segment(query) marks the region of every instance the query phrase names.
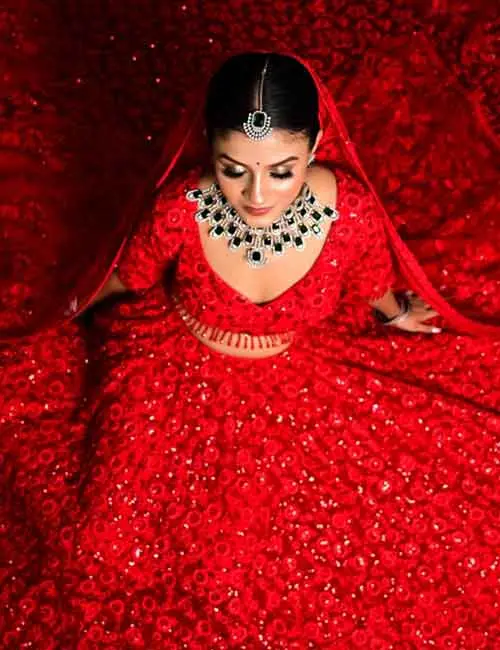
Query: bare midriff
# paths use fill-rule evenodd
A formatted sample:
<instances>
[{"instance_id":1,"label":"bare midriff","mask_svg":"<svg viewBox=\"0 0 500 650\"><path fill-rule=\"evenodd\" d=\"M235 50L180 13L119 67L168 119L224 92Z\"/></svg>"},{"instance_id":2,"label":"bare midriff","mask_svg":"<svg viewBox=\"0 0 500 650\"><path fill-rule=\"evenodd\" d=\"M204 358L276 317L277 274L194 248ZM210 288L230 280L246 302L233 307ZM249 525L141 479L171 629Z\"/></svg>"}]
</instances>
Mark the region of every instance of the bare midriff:
<instances>
[{"instance_id":1,"label":"bare midriff","mask_svg":"<svg viewBox=\"0 0 500 650\"><path fill-rule=\"evenodd\" d=\"M294 332L279 333L260 335L253 335L247 332L233 332L221 329L217 327L205 325L190 314L174 295L174 303L181 318L190 332L199 340L210 348L220 353L238 357L257 358L266 358L283 352L292 344Z\"/></svg>"}]
</instances>

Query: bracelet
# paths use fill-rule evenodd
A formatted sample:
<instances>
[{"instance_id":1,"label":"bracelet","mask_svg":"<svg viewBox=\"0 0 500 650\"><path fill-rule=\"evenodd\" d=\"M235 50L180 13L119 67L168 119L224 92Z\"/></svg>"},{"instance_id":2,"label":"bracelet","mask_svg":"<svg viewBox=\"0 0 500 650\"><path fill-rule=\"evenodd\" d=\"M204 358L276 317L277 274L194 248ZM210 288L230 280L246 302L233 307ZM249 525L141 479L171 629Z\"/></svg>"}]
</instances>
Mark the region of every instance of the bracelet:
<instances>
[{"instance_id":1,"label":"bracelet","mask_svg":"<svg viewBox=\"0 0 500 650\"><path fill-rule=\"evenodd\" d=\"M380 310L374 307L374 315L384 326L393 325L400 323L407 319L410 313L411 309L411 303L409 297L405 294L394 295L400 307L400 311L396 316L389 318Z\"/></svg>"}]
</instances>

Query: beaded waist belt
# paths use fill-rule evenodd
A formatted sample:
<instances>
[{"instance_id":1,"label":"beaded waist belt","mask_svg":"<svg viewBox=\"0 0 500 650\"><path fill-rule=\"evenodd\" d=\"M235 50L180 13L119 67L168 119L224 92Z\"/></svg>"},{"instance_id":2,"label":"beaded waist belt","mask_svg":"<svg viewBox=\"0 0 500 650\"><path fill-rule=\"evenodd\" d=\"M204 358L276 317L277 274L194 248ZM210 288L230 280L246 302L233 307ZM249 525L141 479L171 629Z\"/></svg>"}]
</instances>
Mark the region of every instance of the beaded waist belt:
<instances>
[{"instance_id":1,"label":"beaded waist belt","mask_svg":"<svg viewBox=\"0 0 500 650\"><path fill-rule=\"evenodd\" d=\"M264 349L269 349L291 343L295 332L278 333L266 335L253 335L247 332L233 332L221 329L217 327L204 324L191 315L182 305L174 293L173 300L180 316L187 326L190 331L201 339L212 342L247 350Z\"/></svg>"}]
</instances>

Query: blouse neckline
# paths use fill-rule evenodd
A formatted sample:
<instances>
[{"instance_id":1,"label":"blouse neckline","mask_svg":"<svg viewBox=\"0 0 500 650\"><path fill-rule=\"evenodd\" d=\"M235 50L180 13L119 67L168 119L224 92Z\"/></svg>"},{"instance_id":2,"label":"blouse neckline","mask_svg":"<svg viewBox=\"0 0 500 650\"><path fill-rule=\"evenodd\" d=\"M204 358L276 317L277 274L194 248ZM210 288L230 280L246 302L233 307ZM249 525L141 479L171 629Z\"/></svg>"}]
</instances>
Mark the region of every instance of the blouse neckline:
<instances>
[{"instance_id":1,"label":"blouse neckline","mask_svg":"<svg viewBox=\"0 0 500 650\"><path fill-rule=\"evenodd\" d=\"M333 231L335 231L337 222L333 222L330 227L328 233L318 254L307 271L290 286L273 298L268 301L258 303L253 301L234 287L217 272L208 261L206 256L201 237L201 232L198 224L193 217L192 222L195 228L193 237L197 255L199 259L216 281L225 291L229 291L242 302L259 310L273 309L287 298L291 292L297 289L315 273L323 262L325 258L325 253L331 242L333 237ZM335 207L340 213L340 218L343 218L340 209L344 196L343 185L346 179L341 169L335 169L335 176L337 184L337 190L336 205L331 207ZM189 187L187 191L191 189L199 189L199 183L203 173L199 169L193 179L189 179L194 187ZM193 204L189 201L189 207L194 213Z\"/></svg>"}]
</instances>

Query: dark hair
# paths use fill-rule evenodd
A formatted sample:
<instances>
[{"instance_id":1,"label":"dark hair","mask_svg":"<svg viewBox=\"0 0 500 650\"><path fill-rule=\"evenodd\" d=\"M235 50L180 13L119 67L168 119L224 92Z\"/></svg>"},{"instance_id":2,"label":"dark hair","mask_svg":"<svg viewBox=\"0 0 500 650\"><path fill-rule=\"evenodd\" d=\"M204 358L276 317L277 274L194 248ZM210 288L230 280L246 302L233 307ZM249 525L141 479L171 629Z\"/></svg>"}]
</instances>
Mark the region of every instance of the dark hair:
<instances>
[{"instance_id":1,"label":"dark hair","mask_svg":"<svg viewBox=\"0 0 500 650\"><path fill-rule=\"evenodd\" d=\"M232 130L243 131L243 124L251 111L257 109L257 97L262 72L267 62L267 67L263 88L263 107L270 117L273 128L286 130L295 133L302 133L308 137L311 149L314 144L320 128L319 121L319 105L317 89L313 79L305 67L293 57L274 53L247 53L234 56L227 60L211 79L208 90L205 108L205 119L208 139L211 143L215 135Z\"/></svg>"}]
</instances>

